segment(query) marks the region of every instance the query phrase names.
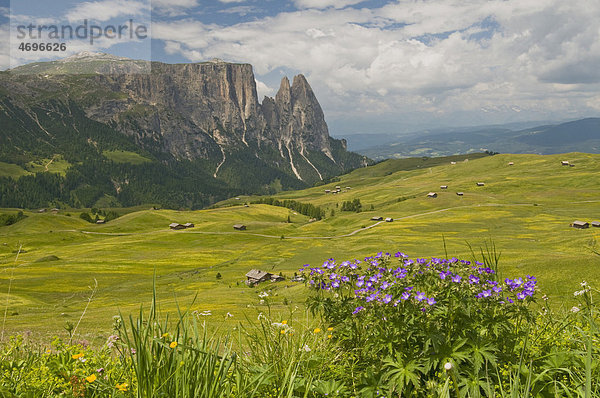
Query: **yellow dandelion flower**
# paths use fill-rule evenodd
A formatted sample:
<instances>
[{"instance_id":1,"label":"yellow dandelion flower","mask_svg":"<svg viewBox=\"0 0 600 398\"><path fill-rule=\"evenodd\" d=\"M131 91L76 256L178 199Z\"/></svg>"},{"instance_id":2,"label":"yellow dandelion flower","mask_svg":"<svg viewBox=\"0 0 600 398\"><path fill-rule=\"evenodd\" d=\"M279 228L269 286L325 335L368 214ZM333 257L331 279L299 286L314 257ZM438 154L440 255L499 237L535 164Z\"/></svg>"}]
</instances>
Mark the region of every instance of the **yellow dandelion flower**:
<instances>
[{"instance_id":1,"label":"yellow dandelion flower","mask_svg":"<svg viewBox=\"0 0 600 398\"><path fill-rule=\"evenodd\" d=\"M74 359L78 359L82 357L83 357L84 354L83 353L80 353L72 355L73 360Z\"/></svg>"},{"instance_id":2,"label":"yellow dandelion flower","mask_svg":"<svg viewBox=\"0 0 600 398\"><path fill-rule=\"evenodd\" d=\"M169 333L164 333L162 336L162 338L165 338L169 336Z\"/></svg>"},{"instance_id":3,"label":"yellow dandelion flower","mask_svg":"<svg viewBox=\"0 0 600 398\"><path fill-rule=\"evenodd\" d=\"M287 320L283 320L281 323L284 325L287 325Z\"/></svg>"},{"instance_id":4,"label":"yellow dandelion flower","mask_svg":"<svg viewBox=\"0 0 600 398\"><path fill-rule=\"evenodd\" d=\"M326 337L329 339L333 338L332 337L332 335L330 334Z\"/></svg>"},{"instance_id":5,"label":"yellow dandelion flower","mask_svg":"<svg viewBox=\"0 0 600 398\"><path fill-rule=\"evenodd\" d=\"M333 327L330 327L326 330L330 331L333 331Z\"/></svg>"},{"instance_id":6,"label":"yellow dandelion flower","mask_svg":"<svg viewBox=\"0 0 600 398\"><path fill-rule=\"evenodd\" d=\"M169 346L170 348L174 348L177 347L178 344L177 341L172 341L174 342L171 342Z\"/></svg>"},{"instance_id":7,"label":"yellow dandelion flower","mask_svg":"<svg viewBox=\"0 0 600 398\"><path fill-rule=\"evenodd\" d=\"M94 382L97 378L98 377L94 374L91 375L85 378L89 383L90 383Z\"/></svg>"},{"instance_id":8,"label":"yellow dandelion flower","mask_svg":"<svg viewBox=\"0 0 600 398\"><path fill-rule=\"evenodd\" d=\"M321 331L321 329L319 328L315 328L314 331L315 335L316 333L320 333Z\"/></svg>"},{"instance_id":9,"label":"yellow dandelion flower","mask_svg":"<svg viewBox=\"0 0 600 398\"><path fill-rule=\"evenodd\" d=\"M286 330L284 329L279 332L282 334L286 334Z\"/></svg>"}]
</instances>

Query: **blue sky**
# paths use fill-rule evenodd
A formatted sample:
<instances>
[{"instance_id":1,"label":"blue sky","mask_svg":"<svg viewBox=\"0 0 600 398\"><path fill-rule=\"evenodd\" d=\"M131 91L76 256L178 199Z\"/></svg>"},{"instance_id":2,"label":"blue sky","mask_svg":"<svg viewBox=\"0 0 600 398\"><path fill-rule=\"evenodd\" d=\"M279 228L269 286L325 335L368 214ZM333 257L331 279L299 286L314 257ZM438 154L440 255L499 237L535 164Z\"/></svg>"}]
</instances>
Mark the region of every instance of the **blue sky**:
<instances>
[{"instance_id":1,"label":"blue sky","mask_svg":"<svg viewBox=\"0 0 600 398\"><path fill-rule=\"evenodd\" d=\"M260 96L275 94L282 76L304 73L322 105L332 134L340 136L353 133L398 133L443 126L479 125L534 120L561 120L600 115L600 2L593 0L346 0L153 0L152 5L152 40L134 42L109 40L90 46L75 42L62 57L85 49L166 62L199 62L215 58L253 64ZM51 18L76 24L76 18L96 19L102 24L117 23L131 17L144 24L146 0L52 0L14 0L12 6L13 15L36 21ZM3 41L3 66L33 61L40 54L19 55ZM8 0L0 0L0 25L7 31Z\"/></svg>"}]
</instances>

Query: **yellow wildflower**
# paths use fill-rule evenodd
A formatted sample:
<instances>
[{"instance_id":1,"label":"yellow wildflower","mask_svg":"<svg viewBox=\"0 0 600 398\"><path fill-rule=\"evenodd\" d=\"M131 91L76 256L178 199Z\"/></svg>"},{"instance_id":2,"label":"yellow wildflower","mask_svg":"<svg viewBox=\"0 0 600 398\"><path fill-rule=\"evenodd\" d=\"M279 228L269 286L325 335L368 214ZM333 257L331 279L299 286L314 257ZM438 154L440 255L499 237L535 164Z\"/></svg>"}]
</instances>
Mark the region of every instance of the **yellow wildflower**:
<instances>
[{"instance_id":1,"label":"yellow wildflower","mask_svg":"<svg viewBox=\"0 0 600 398\"><path fill-rule=\"evenodd\" d=\"M333 338L332 337L332 335L330 334L326 337L329 339Z\"/></svg>"},{"instance_id":2,"label":"yellow wildflower","mask_svg":"<svg viewBox=\"0 0 600 398\"><path fill-rule=\"evenodd\" d=\"M162 338L165 338L169 336L169 333L164 333L162 336Z\"/></svg>"},{"instance_id":3,"label":"yellow wildflower","mask_svg":"<svg viewBox=\"0 0 600 398\"><path fill-rule=\"evenodd\" d=\"M124 392L128 390L128 383L123 383L121 384L117 384L116 387L119 391Z\"/></svg>"},{"instance_id":4,"label":"yellow wildflower","mask_svg":"<svg viewBox=\"0 0 600 398\"><path fill-rule=\"evenodd\" d=\"M284 329L280 331L280 334L286 334L286 330Z\"/></svg>"},{"instance_id":5,"label":"yellow wildflower","mask_svg":"<svg viewBox=\"0 0 600 398\"><path fill-rule=\"evenodd\" d=\"M84 354L83 353L80 353L72 355L73 360L74 359L78 359L82 357L83 357Z\"/></svg>"},{"instance_id":6,"label":"yellow wildflower","mask_svg":"<svg viewBox=\"0 0 600 398\"><path fill-rule=\"evenodd\" d=\"M86 376L86 380L90 383L94 382L97 378L95 374L93 374L91 375L87 377Z\"/></svg>"},{"instance_id":7,"label":"yellow wildflower","mask_svg":"<svg viewBox=\"0 0 600 398\"><path fill-rule=\"evenodd\" d=\"M283 320L281 323L284 325L287 325L287 320Z\"/></svg>"},{"instance_id":8,"label":"yellow wildflower","mask_svg":"<svg viewBox=\"0 0 600 398\"><path fill-rule=\"evenodd\" d=\"M326 330L330 331L333 331L333 327L330 327Z\"/></svg>"},{"instance_id":9,"label":"yellow wildflower","mask_svg":"<svg viewBox=\"0 0 600 398\"><path fill-rule=\"evenodd\" d=\"M321 331L321 329L319 328L315 328L314 331L315 335L316 333L320 333Z\"/></svg>"},{"instance_id":10,"label":"yellow wildflower","mask_svg":"<svg viewBox=\"0 0 600 398\"><path fill-rule=\"evenodd\" d=\"M178 345L177 341L172 341L174 342L171 342L169 346L171 347L169 348L174 348Z\"/></svg>"}]
</instances>

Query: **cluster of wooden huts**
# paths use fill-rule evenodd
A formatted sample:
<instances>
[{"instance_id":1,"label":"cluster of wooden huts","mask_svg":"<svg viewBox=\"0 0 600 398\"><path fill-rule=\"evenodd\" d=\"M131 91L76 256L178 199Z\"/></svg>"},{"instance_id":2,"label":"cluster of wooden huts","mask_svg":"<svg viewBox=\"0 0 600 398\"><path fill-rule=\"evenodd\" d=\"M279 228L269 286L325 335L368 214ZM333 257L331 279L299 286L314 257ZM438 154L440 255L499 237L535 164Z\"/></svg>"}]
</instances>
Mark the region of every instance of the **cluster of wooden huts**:
<instances>
[{"instance_id":1,"label":"cluster of wooden huts","mask_svg":"<svg viewBox=\"0 0 600 398\"><path fill-rule=\"evenodd\" d=\"M175 230L180 230L190 228L194 228L195 226L194 224L190 222L183 224L172 222L174 223L169 224L169 228Z\"/></svg>"},{"instance_id":2,"label":"cluster of wooden huts","mask_svg":"<svg viewBox=\"0 0 600 398\"><path fill-rule=\"evenodd\" d=\"M264 271L256 269L251 269L246 275L247 279L245 283L250 286L254 286L262 282L270 281L272 282L276 282L285 280L286 279L282 276Z\"/></svg>"},{"instance_id":3,"label":"cluster of wooden huts","mask_svg":"<svg viewBox=\"0 0 600 398\"><path fill-rule=\"evenodd\" d=\"M346 186L344 190L345 191L342 191L342 190L341 186L334 186L336 187L332 190L333 189L325 189L325 194L336 194L342 192L347 192L347 191L351 189L351 187L350 186Z\"/></svg>"},{"instance_id":4,"label":"cluster of wooden huts","mask_svg":"<svg viewBox=\"0 0 600 398\"><path fill-rule=\"evenodd\" d=\"M380 216L374 216L370 218L372 219L370 220L375 221L384 221L385 219L385 222L393 222L394 220L394 219L390 217L384 218Z\"/></svg>"}]
</instances>

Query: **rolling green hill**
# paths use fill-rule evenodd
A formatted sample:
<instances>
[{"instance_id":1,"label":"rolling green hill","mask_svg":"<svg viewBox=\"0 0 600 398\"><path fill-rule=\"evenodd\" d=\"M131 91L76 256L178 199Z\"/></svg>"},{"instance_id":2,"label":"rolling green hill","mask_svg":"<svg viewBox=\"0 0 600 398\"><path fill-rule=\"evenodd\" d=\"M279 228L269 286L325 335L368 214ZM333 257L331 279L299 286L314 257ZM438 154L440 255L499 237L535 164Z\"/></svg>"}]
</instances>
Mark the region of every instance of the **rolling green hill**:
<instances>
[{"instance_id":1,"label":"rolling green hill","mask_svg":"<svg viewBox=\"0 0 600 398\"><path fill-rule=\"evenodd\" d=\"M477 250L491 240L501 252L500 273L507 276L536 275L553 306L567 305L583 279L596 286L600 283L600 227L581 230L568 227L573 220L600 221L600 155L572 153L559 155L476 155L437 159L413 159L388 161L352 172L322 186L278 194L277 199L290 199L324 208L326 216L323 220L310 222L309 218L287 208L251 203L259 197L230 198L214 208L198 211L136 210L104 225L90 224L80 219L76 211L40 214L27 212L28 218L0 229L0 300L8 301L6 327L8 331L34 330L39 333L60 333L66 322L76 323L85 307L96 279L98 287L80 327L88 339L104 338L113 316L119 312L129 313L150 300L153 272L157 273L157 285L164 309L173 311L176 301L185 308L198 296L190 309L199 311L212 310L211 322L229 324L270 308L259 303L258 292L274 289L268 299L272 311L286 312L295 306L302 307L305 293L302 285L288 281L249 288L243 283L245 273L253 268L284 274L289 278L302 264L317 264L328 258L359 258L381 251L394 252L400 250L415 257L448 256L471 259L468 243ZM342 203L360 199L363 212L341 212ZM178 231L170 230L168 224L194 222L195 228ZM371 221L374 216L394 218L392 223ZM232 224L246 224L247 231L234 231ZM561 166L561 160L568 160L574 167ZM340 194L324 193L339 186ZM437 198L427 198L428 192L437 192ZM46 261L47 256L56 256L58 260ZM235 316L224 321L227 311ZM486 186L478 187L475 182L484 182ZM16 254L21 244L24 252ZM10 283L11 293L5 296Z\"/></svg>"}]
</instances>

